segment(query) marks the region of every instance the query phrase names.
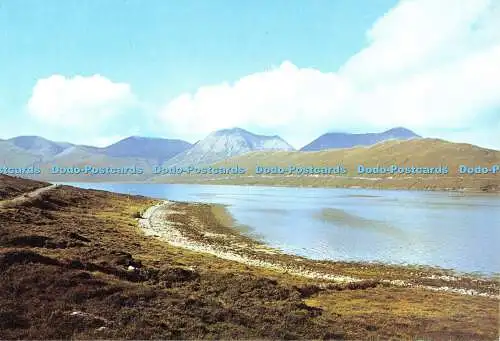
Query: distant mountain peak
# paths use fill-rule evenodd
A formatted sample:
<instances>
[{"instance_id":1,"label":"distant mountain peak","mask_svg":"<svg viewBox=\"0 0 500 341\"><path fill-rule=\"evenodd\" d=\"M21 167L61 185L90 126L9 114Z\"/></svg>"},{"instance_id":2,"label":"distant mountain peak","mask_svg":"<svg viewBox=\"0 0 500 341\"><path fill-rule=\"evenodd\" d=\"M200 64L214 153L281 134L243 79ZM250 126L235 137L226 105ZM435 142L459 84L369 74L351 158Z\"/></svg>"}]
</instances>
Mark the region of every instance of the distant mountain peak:
<instances>
[{"instance_id":1,"label":"distant mountain peak","mask_svg":"<svg viewBox=\"0 0 500 341\"><path fill-rule=\"evenodd\" d=\"M139 136L137 136L133 135L135 136L131 136L121 139L123 140L118 141L117 143L121 141L130 140L142 140L146 139L146 138Z\"/></svg>"},{"instance_id":2,"label":"distant mountain peak","mask_svg":"<svg viewBox=\"0 0 500 341\"><path fill-rule=\"evenodd\" d=\"M229 135L237 135L237 134L250 136L268 139L280 139L284 141L279 135L266 135L256 134L242 128L237 127L233 127L233 128L220 129L212 133L212 135L220 136Z\"/></svg>"},{"instance_id":3,"label":"distant mountain peak","mask_svg":"<svg viewBox=\"0 0 500 341\"><path fill-rule=\"evenodd\" d=\"M232 128L227 128L218 130L213 132L212 134L218 136L228 135L241 134L256 135L244 129L238 127L234 127Z\"/></svg>"},{"instance_id":4,"label":"distant mountain peak","mask_svg":"<svg viewBox=\"0 0 500 341\"><path fill-rule=\"evenodd\" d=\"M413 138L418 138L422 137L407 128L401 127L396 127L380 133L367 133L363 134L357 133L357 134L333 132L322 135L301 149L303 151L315 151L338 148L349 148L357 146L369 146L384 141L393 139L400 140L405 140Z\"/></svg>"},{"instance_id":5,"label":"distant mountain peak","mask_svg":"<svg viewBox=\"0 0 500 341\"><path fill-rule=\"evenodd\" d=\"M7 141L13 145L26 151L43 157L44 158L50 158L62 152L73 145L69 143L63 142L54 142L39 136L30 135L28 136L20 136L12 138Z\"/></svg>"},{"instance_id":6,"label":"distant mountain peak","mask_svg":"<svg viewBox=\"0 0 500 341\"><path fill-rule=\"evenodd\" d=\"M397 134L402 136L415 137L421 137L411 130L403 127L394 127L396 128L392 128L384 132L384 133L389 134Z\"/></svg>"},{"instance_id":7,"label":"distant mountain peak","mask_svg":"<svg viewBox=\"0 0 500 341\"><path fill-rule=\"evenodd\" d=\"M52 143L56 143L49 140L39 136L31 135L22 135L24 136L20 136L9 139L7 140L17 145L23 145L27 147L28 147L36 143L45 142Z\"/></svg>"},{"instance_id":8,"label":"distant mountain peak","mask_svg":"<svg viewBox=\"0 0 500 341\"><path fill-rule=\"evenodd\" d=\"M131 136L119 141L107 147L100 149L100 152L108 156L117 157L132 157L149 159L153 159L160 163L186 150L192 146L190 143L180 140L151 137Z\"/></svg>"},{"instance_id":9,"label":"distant mountain peak","mask_svg":"<svg viewBox=\"0 0 500 341\"><path fill-rule=\"evenodd\" d=\"M183 140L175 139L170 139L158 137L148 137L142 136L135 135L124 138L116 143L113 144L116 144L125 141L181 141Z\"/></svg>"},{"instance_id":10,"label":"distant mountain peak","mask_svg":"<svg viewBox=\"0 0 500 341\"><path fill-rule=\"evenodd\" d=\"M166 163L169 165L184 165L207 164L218 162L233 156L240 155L253 151L290 151L295 149L279 136L258 135L241 128L236 127L234 128L217 130L198 142L190 149L178 155Z\"/></svg>"}]
</instances>

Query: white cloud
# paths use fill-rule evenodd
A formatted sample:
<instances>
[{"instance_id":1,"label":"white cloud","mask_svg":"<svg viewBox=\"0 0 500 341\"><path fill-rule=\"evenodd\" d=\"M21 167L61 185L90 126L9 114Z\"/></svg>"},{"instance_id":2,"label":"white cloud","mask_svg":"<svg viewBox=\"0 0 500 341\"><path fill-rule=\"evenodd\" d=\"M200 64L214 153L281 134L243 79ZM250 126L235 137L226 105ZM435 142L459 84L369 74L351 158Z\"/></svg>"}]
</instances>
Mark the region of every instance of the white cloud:
<instances>
[{"instance_id":1,"label":"white cloud","mask_svg":"<svg viewBox=\"0 0 500 341\"><path fill-rule=\"evenodd\" d=\"M495 0L407 0L400 3L376 21L367 34L368 45L344 64L337 73L324 73L313 69L296 67L289 61L276 68L244 77L232 84L226 83L202 87L192 94L184 94L167 103L159 115L170 133L175 132L179 137L197 139L216 129L239 126L257 131L275 131L298 147L328 130L376 130L402 125L422 132L439 129L464 129L470 127L469 133L459 135L472 138L477 135L473 127L492 120L491 129L496 129L500 120L499 111L491 111L500 108L500 4ZM500 134L488 134L490 143L500 148Z\"/></svg>"},{"instance_id":2,"label":"white cloud","mask_svg":"<svg viewBox=\"0 0 500 341\"><path fill-rule=\"evenodd\" d=\"M129 85L124 83L115 83L105 77L97 75L87 77L79 76L69 78L59 75L53 75L47 78L38 80L33 89L32 95L28 103L28 112L45 124L62 127L73 127L93 129L108 120L121 114L136 103Z\"/></svg>"},{"instance_id":3,"label":"white cloud","mask_svg":"<svg viewBox=\"0 0 500 341\"><path fill-rule=\"evenodd\" d=\"M184 94L169 102L162 112L162 117L167 124L169 130L179 133L180 137L190 136L194 140L214 130L226 127L243 126L263 129L272 128L278 131L298 126L307 129L316 130L325 125L321 121L329 119L330 112L338 110L337 103L343 103L349 95L349 87L334 73L324 73L311 69L299 69L289 62L284 62L281 66L270 71L253 74L242 78L232 85L224 84L202 87L194 94ZM314 112L314 121L308 116L310 111Z\"/></svg>"},{"instance_id":4,"label":"white cloud","mask_svg":"<svg viewBox=\"0 0 500 341\"><path fill-rule=\"evenodd\" d=\"M341 68L340 73L362 83L376 83L405 77L412 73L424 72L433 67L440 67L442 64L473 52L480 47L491 43L491 37L485 37L481 26L474 27L484 22L486 18L481 18L484 14L492 11L490 0L409 0L401 2L382 17L377 20L367 34L369 45L354 56Z\"/></svg>"}]
</instances>

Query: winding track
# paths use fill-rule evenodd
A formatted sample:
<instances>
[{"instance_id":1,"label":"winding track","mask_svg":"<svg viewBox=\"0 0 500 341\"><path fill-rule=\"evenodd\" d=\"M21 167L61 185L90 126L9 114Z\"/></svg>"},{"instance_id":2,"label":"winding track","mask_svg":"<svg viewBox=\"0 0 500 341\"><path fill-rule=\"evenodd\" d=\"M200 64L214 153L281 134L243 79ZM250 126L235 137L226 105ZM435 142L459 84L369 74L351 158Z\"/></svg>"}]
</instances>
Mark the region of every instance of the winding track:
<instances>
[{"instance_id":1,"label":"winding track","mask_svg":"<svg viewBox=\"0 0 500 341\"><path fill-rule=\"evenodd\" d=\"M60 185L56 184L52 184L52 185L45 187L40 188L35 190L31 192L24 193L12 199L0 201L0 208L4 208L17 206L36 199L37 198L39 198L42 194L54 189L58 187L60 187Z\"/></svg>"}]
</instances>

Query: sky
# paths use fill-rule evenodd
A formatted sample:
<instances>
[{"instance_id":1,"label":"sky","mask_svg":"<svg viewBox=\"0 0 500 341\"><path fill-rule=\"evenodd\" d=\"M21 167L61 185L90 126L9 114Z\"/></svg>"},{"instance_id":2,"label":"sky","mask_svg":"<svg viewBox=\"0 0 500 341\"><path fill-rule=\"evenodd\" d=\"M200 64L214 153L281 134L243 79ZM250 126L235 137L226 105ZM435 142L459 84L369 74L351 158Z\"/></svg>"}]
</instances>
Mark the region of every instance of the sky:
<instances>
[{"instance_id":1,"label":"sky","mask_svg":"<svg viewBox=\"0 0 500 341\"><path fill-rule=\"evenodd\" d=\"M408 128L421 135L500 149L500 0L307 0L240 1L90 0L0 0L0 139L23 135L37 135L58 141L104 146L131 135L172 138L195 142L217 129L240 127L258 134L279 135L298 149L326 132L376 132L400 126Z\"/></svg>"}]
</instances>

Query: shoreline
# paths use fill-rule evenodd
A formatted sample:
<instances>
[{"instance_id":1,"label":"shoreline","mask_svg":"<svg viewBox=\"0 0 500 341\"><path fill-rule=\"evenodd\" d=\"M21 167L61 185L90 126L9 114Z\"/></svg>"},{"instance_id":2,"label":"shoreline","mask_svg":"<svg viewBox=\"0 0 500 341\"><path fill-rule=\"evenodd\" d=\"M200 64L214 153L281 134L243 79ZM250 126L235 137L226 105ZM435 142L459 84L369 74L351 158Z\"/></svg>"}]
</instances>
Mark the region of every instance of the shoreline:
<instances>
[{"instance_id":1,"label":"shoreline","mask_svg":"<svg viewBox=\"0 0 500 341\"><path fill-rule=\"evenodd\" d=\"M491 278L477 277L467 274L458 274L452 271L430 268L380 264L344 262L340 261L317 261L299 256L287 254L241 234L236 227L227 226L227 220L215 228L209 226L198 218L190 208L195 207L213 209L214 205L194 203L186 203L171 201L163 201L147 209L138 219L139 225L144 234L161 240L173 246L214 256L223 259L233 261L250 266L260 267L280 273L339 284L348 285L365 285L370 282L390 286L414 288L435 291L442 291L464 295L477 296L499 299L498 290L498 281ZM366 268L368 272L384 273L386 276L375 275L367 276L363 273ZM212 217L220 223L220 219L211 210ZM386 275L392 271L400 276Z\"/></svg>"}]
</instances>

